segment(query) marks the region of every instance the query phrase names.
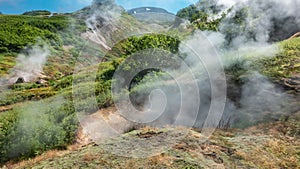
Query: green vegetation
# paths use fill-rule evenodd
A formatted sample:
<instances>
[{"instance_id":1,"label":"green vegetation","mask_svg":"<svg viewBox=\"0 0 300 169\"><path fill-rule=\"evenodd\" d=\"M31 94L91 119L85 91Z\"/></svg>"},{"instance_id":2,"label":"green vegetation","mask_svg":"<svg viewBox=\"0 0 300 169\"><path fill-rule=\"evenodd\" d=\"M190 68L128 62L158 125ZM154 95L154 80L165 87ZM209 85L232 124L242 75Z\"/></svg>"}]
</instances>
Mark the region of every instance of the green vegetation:
<instances>
[{"instance_id":1,"label":"green vegetation","mask_svg":"<svg viewBox=\"0 0 300 169\"><path fill-rule=\"evenodd\" d=\"M5 55L6 56L0 55L0 76L6 75L10 69L14 67L15 63L15 59L14 57Z\"/></svg>"},{"instance_id":2,"label":"green vegetation","mask_svg":"<svg viewBox=\"0 0 300 169\"><path fill-rule=\"evenodd\" d=\"M34 83L18 84L11 86L11 91L1 93L1 106L11 105L20 102L24 103L19 106L14 106L13 110L0 114L0 163L6 162L7 160L29 158L40 154L51 149L62 149L74 142L77 126L78 128L77 120L72 97L72 90L73 76L69 76L57 81L53 81L49 87L38 85ZM111 81L106 79L111 78L112 74L111 74L115 69L114 65L116 61L112 62L107 62L100 65L96 81L91 83L79 84L79 86L74 86L75 89L90 87L95 87L95 93L100 107L104 107L112 104L110 88L111 86ZM81 106L82 110L88 111L89 102L89 98L86 97L85 93L81 93L82 95L77 97L82 98ZM87 77L87 74L75 76L76 80ZM31 102L24 102L25 101L33 101Z\"/></svg>"},{"instance_id":3,"label":"green vegetation","mask_svg":"<svg viewBox=\"0 0 300 169\"><path fill-rule=\"evenodd\" d=\"M63 149L74 141L75 136L75 132L78 126L76 117L74 113L74 109L72 105L72 101L68 101L63 97L54 97L54 98L41 101L28 103L21 106L16 106L13 110L0 114L0 163L6 162L7 160L29 158L40 154L45 151L52 149Z\"/></svg>"},{"instance_id":4,"label":"green vegetation","mask_svg":"<svg viewBox=\"0 0 300 169\"><path fill-rule=\"evenodd\" d=\"M111 61L101 63L98 68L95 82L88 82L73 86L74 79L84 82L88 76L86 74L72 75L61 78L58 80L51 80L48 84L42 85L38 85L34 83L16 84L10 87L11 91L3 92L1 94L0 106L6 106L27 101L36 101L31 103L27 103L10 111L1 114L0 122L1 126L0 135L2 136L0 141L1 145L0 150L3 150L1 157L0 162L4 162L9 159L15 159L32 157L50 149L57 148L63 148L74 140L76 127L74 120L75 112L72 99L72 89L79 90L87 88L94 88L98 107L106 107L112 105L111 90L111 80L114 73L119 64L125 59L116 57L121 56L125 57L140 50L151 48L159 48L176 53L178 49L179 41L165 35L147 35L142 37L133 37L118 44L112 51L107 58L111 58ZM23 131L18 131L20 126L19 122L26 117L31 112L30 116L40 116L46 122L41 126L36 126L29 129L36 134L26 134L18 133ZM76 98L82 98L80 104L81 109L76 111L84 110L88 112L93 112L94 110L89 110L90 98L83 92ZM63 96L65 103L56 107L55 98ZM10 150L17 149L22 145L26 145L20 152L12 155ZM30 107L34 107L38 105L45 105L31 110ZM69 127L66 131L62 132L67 126ZM18 141L17 144L11 140ZM113 53L115 56L118 52L117 56L112 57ZM47 141L52 140L54 141L51 143ZM37 114L33 113L40 112ZM22 123L21 125L26 125Z\"/></svg>"},{"instance_id":5,"label":"green vegetation","mask_svg":"<svg viewBox=\"0 0 300 169\"><path fill-rule=\"evenodd\" d=\"M96 168L100 166L104 168L175 168L232 168L275 168L279 167L286 168L299 168L299 151L297 147L298 143L294 140L292 141L278 135L274 136L267 132L256 135L250 132L241 133L237 131L216 131L209 140L203 142L204 137L197 131L181 128L175 128L157 129L148 127L139 130L135 130L103 143L99 145L88 145L77 151L67 152L69 151L59 153L52 152L46 153L40 158L10 167L25 168L54 168L63 166L67 168ZM143 158L133 158L121 156L118 152L126 153L127 156L132 155L144 155L152 151L152 147L160 146L165 143L168 143L166 151L155 155ZM186 133L186 137L180 138L182 133Z\"/></svg>"},{"instance_id":6,"label":"green vegetation","mask_svg":"<svg viewBox=\"0 0 300 169\"><path fill-rule=\"evenodd\" d=\"M85 41L79 36L81 32L85 31L86 27L85 24L77 19L62 15L58 15L50 17L21 15L1 15L0 18L1 25L0 26L0 75L2 76L7 75L9 70L15 65L15 59L18 52L26 53L25 47L30 47L36 44L46 44L51 52L51 57L48 58L48 62L44 69L47 74L52 78L57 78L63 75L70 74L71 68L74 63L79 52L73 48L80 49L84 45ZM73 49L64 52L63 45L68 46Z\"/></svg>"},{"instance_id":7,"label":"green vegetation","mask_svg":"<svg viewBox=\"0 0 300 169\"><path fill-rule=\"evenodd\" d=\"M197 4L188 6L188 7L181 9L176 15L181 18L187 19L191 22L191 26L195 29L217 31L219 30L219 25L221 21L225 16L225 12L221 17L213 18L211 18L212 15L216 15L214 17L222 11L219 10L219 6L216 3L216 1L204 0L200 0Z\"/></svg>"},{"instance_id":8,"label":"green vegetation","mask_svg":"<svg viewBox=\"0 0 300 169\"><path fill-rule=\"evenodd\" d=\"M272 78L275 80L280 80L281 78L285 78L289 77L294 74L299 74L300 72L300 38L295 38L293 39L284 41L280 43L281 51L275 56L276 57L263 59L258 62L258 66L262 69L261 71L267 76Z\"/></svg>"},{"instance_id":9,"label":"green vegetation","mask_svg":"<svg viewBox=\"0 0 300 169\"><path fill-rule=\"evenodd\" d=\"M72 91L74 88L79 90L84 89L94 88L98 107L107 107L112 105L111 90L111 80L114 73L119 64L121 64L126 57L139 51L153 48L157 48L174 53L178 53L179 40L166 35L149 34L141 37L132 37L119 43L105 57L109 61L99 64L95 82L89 82L72 86L75 79L84 82L88 76L85 74L65 76L56 80L50 80L48 84L44 85L38 85L34 83L16 84L10 87L11 91L1 93L0 106L7 106L19 103L23 103L21 106L14 106L13 109L1 114L0 123L0 138L1 162L6 162L6 160L33 157L51 149L62 149L74 141L77 124L75 116L76 114L73 103L72 96ZM263 65L260 67L264 73L272 77L280 77L288 75L295 71L299 70L296 63L299 50L299 39L295 39L282 43L283 50L276 58L266 59L260 61ZM45 24L38 18L34 18L30 25L36 27L33 29L50 30L56 32L64 28L63 24L56 25L54 20L45 20ZM89 108L90 100L94 98L87 97L90 91L83 90L87 93L80 93L79 99L81 99L80 105L81 109L76 111L84 110L88 112L93 112L94 110ZM242 67L243 63L236 63L225 69L234 77L240 77L243 73ZM136 78L136 83L142 82L146 80L150 81L161 75L161 72L155 72L151 71ZM3 56L0 63L3 74L14 65L13 57L7 57ZM40 117L39 124L31 126L25 126L29 122L31 124L34 117ZM145 86L139 86L132 91L132 97L137 90L145 90ZM71 43L75 37L70 34L70 39L61 43ZM123 65L124 68L135 69L134 65ZM15 44L24 47L29 41L28 39L22 43L25 45ZM62 23L68 23L62 18L58 19ZM293 66L281 66L292 62ZM55 33L53 37L60 37L60 34ZM168 64L176 66L171 60ZM278 70L279 68L283 69L282 75ZM6 51L12 51L9 46ZM56 102L61 98L61 103ZM58 58L52 58L54 62ZM158 54L156 59L160 59ZM17 18L15 15L10 17ZM52 25L55 29L51 30ZM28 120L27 116L31 116ZM31 42L34 43L34 38ZM23 146L21 150L20 146ZM28 25L28 23L23 24Z\"/></svg>"},{"instance_id":10,"label":"green vegetation","mask_svg":"<svg viewBox=\"0 0 300 169\"><path fill-rule=\"evenodd\" d=\"M148 49L158 48L166 53L156 53L151 51L151 60L158 62L165 67L179 68L180 64L170 55L177 53L181 41L190 31L171 30L163 34L149 34L142 36L133 36L116 44L107 54L99 66L89 67L85 70L96 70L96 78L89 82L90 75L88 71L77 75L72 74L77 58L84 63L86 58L80 58L82 46L86 42L79 35L86 30L83 20L79 19L80 12L69 16L61 15L50 17L44 16L51 14L47 11L31 11L18 16L14 15L0 15L0 76L4 77L15 64L15 56L27 46L32 46L40 40L48 45L52 53L44 67L44 72L48 77L46 84L29 83L0 86L0 108L6 110L0 113L0 164L13 160L17 161L34 157L52 149L64 149L74 142L78 126L76 113L83 111L87 113L94 113L96 109L90 106L95 94L97 102L96 108L105 108L113 105L111 91L112 77L118 67L129 73L149 63L139 63L137 59L127 65L122 62L129 57L136 55L143 51L147 54ZM241 151L230 150L230 146L237 148L243 138L249 143L253 137L250 135L233 138L216 135L213 142L206 143L216 152L207 152L199 142L200 134L194 131L188 131L192 133L190 137L184 138L183 143L166 152L164 155L143 160L150 160L149 167L164 168L173 165L177 167L196 168L217 165L224 161L224 166L237 167L271 168L277 165L288 168L299 167L299 163L295 162L293 156L299 156L298 152L292 147L293 143L282 143L278 138L263 140L258 137L257 144L267 147L252 147L253 151L248 152L247 145L242 145ZM300 73L300 62L299 58L300 52L300 37L279 43L282 49L276 57L257 60L251 67L276 80ZM68 153L63 160L71 157L73 161L61 161L67 166L90 167L98 165L108 166L106 167L127 165L131 167L141 167L145 161L139 162L134 159L129 159L106 155L99 158L99 154L104 152L102 148L88 147L73 155ZM218 31L218 27L224 16L213 20L209 17L207 9L199 8L195 6L190 6L178 12L177 16L192 21L191 29ZM133 79L133 85L128 89L132 98L138 98L134 96L141 91L148 92L150 88L154 86L152 82L166 74L157 70L148 70L141 73ZM246 73L245 66L246 60L239 60L224 68L230 80L235 85L242 85L242 76ZM123 13L126 22L120 24L125 26L132 24L139 29L140 24L132 17ZM257 163L253 162L260 159L251 156L256 156L261 153L277 162L266 164L261 160ZM292 136L298 135L297 127L299 126L297 122L292 121L287 132ZM246 11L242 11L232 20L236 24L245 24L243 18ZM239 30L229 29L226 37L228 41L236 36L243 27ZM134 131L129 133L124 137L140 137L145 131ZM51 162L47 161L40 163L41 167L48 167L61 159L56 158ZM101 52L96 45L87 45L94 50L88 54L97 55ZM290 159L283 159L282 163L278 162L282 157L279 153L286 153ZM79 102L74 105L74 94L75 90L81 91L76 97ZM218 13L217 7L212 2L210 12ZM156 131L146 131L148 135L160 133ZM210 2L208 1L201 1L199 5ZM128 159L135 165L127 164ZM113 140L116 145L121 140ZM236 162L238 157L242 162ZM111 158L115 159L111 164ZM195 152L201 151L200 155ZM205 161L204 157L210 159ZM89 155L87 151L92 151Z\"/></svg>"},{"instance_id":11,"label":"green vegetation","mask_svg":"<svg viewBox=\"0 0 300 169\"><path fill-rule=\"evenodd\" d=\"M134 36L122 41L115 45L113 49L109 52L108 57L112 55L112 58L119 57L126 57L137 52L142 51L148 49L159 49L163 50L168 51L174 54L178 52L178 48L180 43L180 38L175 36L171 36L162 34L148 34L138 37Z\"/></svg>"},{"instance_id":12,"label":"green vegetation","mask_svg":"<svg viewBox=\"0 0 300 169\"><path fill-rule=\"evenodd\" d=\"M0 53L15 52L19 52L26 46L35 44L39 38L48 43L55 48L60 48L63 43L62 38L58 35L56 33L63 30L68 27L69 21L67 17L61 16L57 16L49 18L47 17L38 17L20 16L15 16L1 15L0 18L1 25L0 26L0 47L1 45Z\"/></svg>"}]
</instances>

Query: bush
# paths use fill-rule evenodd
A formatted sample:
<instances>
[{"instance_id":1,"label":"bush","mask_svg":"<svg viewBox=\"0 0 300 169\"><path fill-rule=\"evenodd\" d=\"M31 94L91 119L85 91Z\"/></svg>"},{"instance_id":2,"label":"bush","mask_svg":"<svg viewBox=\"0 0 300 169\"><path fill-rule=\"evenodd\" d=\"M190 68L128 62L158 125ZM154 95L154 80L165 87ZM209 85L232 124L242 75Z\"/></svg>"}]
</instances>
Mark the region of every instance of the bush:
<instances>
[{"instance_id":1,"label":"bush","mask_svg":"<svg viewBox=\"0 0 300 169\"><path fill-rule=\"evenodd\" d=\"M194 4L182 9L176 14L179 18L183 18L188 20L192 23L191 26L192 26L196 29L204 30L217 31L219 30L219 26L221 21L225 16L225 12L222 17L214 20L209 20L210 15L213 14L218 14L222 11L219 10L222 9L214 0L202 0L195 4L194 6Z\"/></svg>"},{"instance_id":2,"label":"bush","mask_svg":"<svg viewBox=\"0 0 300 169\"><path fill-rule=\"evenodd\" d=\"M4 15L0 17L0 45L1 47L0 52L14 52L19 53L26 45L31 45L37 42L38 37L47 42L55 47L58 47L62 45L62 41L60 37L57 33L68 27L69 22L67 17L61 17L57 16L49 18L34 17L24 16Z\"/></svg>"},{"instance_id":3,"label":"bush","mask_svg":"<svg viewBox=\"0 0 300 169\"><path fill-rule=\"evenodd\" d=\"M8 112L0 114L0 164L12 159L22 159L36 156L47 150L54 149L62 149L73 142L75 138L75 135L78 124L77 119L75 115L72 101L67 100L63 97L57 97L37 102L33 102L26 104Z\"/></svg>"},{"instance_id":4,"label":"bush","mask_svg":"<svg viewBox=\"0 0 300 169\"><path fill-rule=\"evenodd\" d=\"M153 48L157 48L168 51L172 53L177 53L180 42L179 38L172 37L167 35L159 34L150 34L139 37L131 37L123 41L116 45L115 46L112 50L113 54L125 57L134 53L147 49Z\"/></svg>"}]
</instances>

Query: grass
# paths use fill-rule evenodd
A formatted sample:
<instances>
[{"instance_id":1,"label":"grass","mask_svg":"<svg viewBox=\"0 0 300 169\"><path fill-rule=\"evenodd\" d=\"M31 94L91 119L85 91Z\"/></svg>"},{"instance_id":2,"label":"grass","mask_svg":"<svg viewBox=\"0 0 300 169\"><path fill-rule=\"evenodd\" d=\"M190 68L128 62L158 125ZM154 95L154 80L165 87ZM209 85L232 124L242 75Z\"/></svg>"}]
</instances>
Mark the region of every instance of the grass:
<instances>
[{"instance_id":1,"label":"grass","mask_svg":"<svg viewBox=\"0 0 300 169\"><path fill-rule=\"evenodd\" d=\"M90 103L96 98L98 107L104 108L113 104L111 93L111 79L117 67L127 56L140 50L157 47L174 53L178 51L179 40L168 36L151 34L141 37L132 37L117 44L109 54L105 57L107 61L102 63L98 67L86 68L93 70L97 69L95 81L89 81L89 72L77 75L72 75L73 69L80 56L80 48L83 44L82 39L76 35L85 30L83 23L75 25L76 19L63 16L57 16L50 18L46 18L38 16L9 16L1 15L0 38L0 73L1 77L9 74L9 70L14 67L16 54L22 50L25 46L34 44L38 36L51 46L52 54L44 68L44 72L49 76L49 82L44 85L38 85L34 83L17 84L10 86L8 91L1 92L0 106L13 106L7 111L0 113L0 164L12 160L19 160L32 158L46 151L56 149L65 149L74 142L78 125L74 106L80 107L76 110L91 113L95 111L94 107L90 107ZM189 134L173 147L162 154L140 160L122 157L106 153L107 148L115 149L114 145L131 151L136 139L154 139L149 145L160 142L154 137L162 135L171 140L176 138L180 134L169 129L165 130L146 128L141 130L134 130L101 146L90 146L71 153L65 154L52 160L46 159L56 157L56 151L49 152L42 161L38 159L28 166L49 167L60 165L67 167L96 167L100 165L104 167L120 167L137 168L141 167L154 168L193 168L220 167L224 166L229 168L236 167L272 168L278 166L285 168L299 168L299 151L295 148L298 143L290 143L285 137L283 142L279 138L253 136L249 135L243 136L236 133L229 136L223 132L215 134L209 141L201 143L201 133L188 130ZM259 70L270 78L278 79L289 77L300 72L300 62L299 58L300 52L300 37L280 43L281 51L276 57L263 59L256 62ZM233 80L240 84L240 77L246 72L243 68L243 61L229 66L225 71L233 76ZM289 138L299 136L299 124L294 122L286 126ZM76 27L74 32L64 31L71 22ZM76 97L78 105L74 105L73 94L74 90L82 91ZM138 86L132 93L142 90L149 89L149 86ZM63 49L63 45L73 45L69 51ZM133 20L130 16L124 14L125 20ZM74 79L82 83L73 86ZM129 71L135 67L129 66ZM258 145L253 145L253 140ZM261 153L263 158L258 158ZM133 22L139 27L139 23ZM95 94L95 98L90 96ZM127 144L123 144L125 139ZM28 165L24 161L24 166Z\"/></svg>"},{"instance_id":2,"label":"grass","mask_svg":"<svg viewBox=\"0 0 300 169\"><path fill-rule=\"evenodd\" d=\"M300 72L300 38L292 38L294 39L284 41L279 44L281 48L281 51L275 56L276 57L263 59L258 62L258 65L262 73L269 77L274 79L276 80L280 80L281 78L285 78L290 77L295 74L299 74Z\"/></svg>"},{"instance_id":3,"label":"grass","mask_svg":"<svg viewBox=\"0 0 300 169\"><path fill-rule=\"evenodd\" d=\"M235 133L235 136L219 130L209 140L202 142L203 136L197 131L181 128L174 129L170 128L164 129L157 129L148 127L139 130L133 131L98 145L92 144L74 151L62 151L62 153L55 152L53 156L52 151L41 156L29 161L14 165L11 167L30 168L54 168L59 166L81 168L96 168L100 166L104 168L170 168L261 168L300 168L298 149L299 142L288 141L290 138L279 136L270 136L269 133L262 133L259 135L255 135L246 131L233 130L229 133ZM126 157L119 154L111 153L111 147L117 147L121 143L123 149L135 147L139 147L134 140L139 139L143 140L140 133L146 134L157 141L161 139L166 135L172 140L176 140L170 148L156 155L143 158L136 158ZM187 133L187 135L178 140L178 136L183 133ZM147 147L151 147L155 144L151 142ZM162 135L157 135L159 133ZM41 158L44 160L39 160Z\"/></svg>"},{"instance_id":4,"label":"grass","mask_svg":"<svg viewBox=\"0 0 300 169\"><path fill-rule=\"evenodd\" d=\"M62 43L61 38L55 33L62 30L68 27L68 19L63 16L57 16L49 18L47 17L37 17L17 15L0 15L0 22L2 23L0 27L0 45L3 52L18 52L22 49L29 44L33 44L37 42L37 38L39 37L55 47L59 47Z\"/></svg>"},{"instance_id":5,"label":"grass","mask_svg":"<svg viewBox=\"0 0 300 169\"><path fill-rule=\"evenodd\" d=\"M285 141L280 140L276 139L270 139L265 142L266 143L259 144L255 147L250 148L249 147L247 151L243 150L237 150L236 155L245 161L245 165L248 165L248 167L269 168L298 168L299 166L299 155L297 155L297 150L295 149L295 145L293 145Z\"/></svg>"},{"instance_id":6,"label":"grass","mask_svg":"<svg viewBox=\"0 0 300 169\"><path fill-rule=\"evenodd\" d=\"M0 113L0 145L1 153L0 164L8 160L19 160L35 156L41 154L41 153L51 149L62 149L73 142L75 137L75 132L78 126L76 117L74 113L75 112L72 101L65 96L59 95L61 96L54 97L40 101L23 103L4 113Z\"/></svg>"},{"instance_id":7,"label":"grass","mask_svg":"<svg viewBox=\"0 0 300 169\"><path fill-rule=\"evenodd\" d=\"M9 74L9 70L15 65L15 59L20 52L26 52L23 48L32 46L38 43L48 44L51 55L45 68L45 72L49 73L49 77L56 78L62 77L57 74L63 75L70 74L76 59L76 52L68 51L63 51L63 46L71 45L76 48L80 49L84 44L85 41L79 36L86 28L85 24L81 22L77 18L64 15L56 15L51 17L36 15L38 16L20 15L0 15L0 23L1 21L0 30L0 75L4 76Z\"/></svg>"},{"instance_id":8,"label":"grass","mask_svg":"<svg viewBox=\"0 0 300 169\"><path fill-rule=\"evenodd\" d=\"M84 90L87 88L95 88L96 98L100 107L105 107L112 104L110 91L111 81L106 79L111 78L115 62L107 62L100 65L97 77L94 82L87 82L89 75L85 74L67 76L57 81L53 81L48 84L43 85L39 85L32 83L17 84L10 86L10 90L1 93L0 106L13 105L12 109L0 114L0 164L9 160L20 160L35 156L51 149L62 149L73 143L78 125L74 106L72 89L83 91L77 97L80 101L76 103L79 111L83 110L87 112L94 112L94 109L90 107L90 101L94 99L90 94L90 90ZM82 83L73 86L73 82L74 78Z\"/></svg>"},{"instance_id":9,"label":"grass","mask_svg":"<svg viewBox=\"0 0 300 169\"><path fill-rule=\"evenodd\" d=\"M57 94L57 91L53 90L53 88L42 85L38 85L34 83L26 83L22 84L16 84L8 87L12 90L5 90L0 93L1 98L0 102L0 106L5 106L14 104L27 101L41 100L47 98L48 98Z\"/></svg>"},{"instance_id":10,"label":"grass","mask_svg":"<svg viewBox=\"0 0 300 169\"><path fill-rule=\"evenodd\" d=\"M7 75L8 71L15 66L15 57L13 57L9 55L3 55L1 56L0 54L0 76L2 76Z\"/></svg>"}]
</instances>

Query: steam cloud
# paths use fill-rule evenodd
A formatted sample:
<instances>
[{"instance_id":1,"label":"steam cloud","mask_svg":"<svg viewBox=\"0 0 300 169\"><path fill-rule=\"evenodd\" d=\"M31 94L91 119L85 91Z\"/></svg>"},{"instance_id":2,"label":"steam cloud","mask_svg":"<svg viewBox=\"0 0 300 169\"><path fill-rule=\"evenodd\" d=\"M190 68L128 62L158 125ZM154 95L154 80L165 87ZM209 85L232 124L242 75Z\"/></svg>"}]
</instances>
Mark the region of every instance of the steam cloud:
<instances>
[{"instance_id":1,"label":"steam cloud","mask_svg":"<svg viewBox=\"0 0 300 169\"><path fill-rule=\"evenodd\" d=\"M16 65L13 69L12 71L13 77L10 82L14 82L19 78L23 78L26 82L34 80L36 80L36 78L40 76L43 71L43 67L47 60L48 55L49 57L50 52L46 46L40 46L36 45L27 49L26 54L19 54L16 60Z\"/></svg>"},{"instance_id":2,"label":"steam cloud","mask_svg":"<svg viewBox=\"0 0 300 169\"><path fill-rule=\"evenodd\" d=\"M235 64L239 64L242 68L248 70L240 78L243 82L237 86L227 74L228 85L228 91L226 104L222 119L218 125L222 127L234 126L243 127L260 121L273 120L277 119L282 116L288 115L300 108L294 107L292 102L293 96L287 94L261 74L251 69L250 64L257 59L264 57L273 57L280 50L276 43L269 43L273 41L283 40L298 31L296 25L300 25L299 19L300 14L296 10L298 3L290 0L286 1L271 0L265 1L221 1L214 1L220 9L215 11L225 11L231 8L227 16L222 22L220 26L220 32L199 31L194 33L192 37L180 45L180 53L186 56L185 63L189 65L197 80L201 98L201 103L199 107L199 113L195 124L187 124L195 121L190 117L188 112L194 112L193 106L198 104L190 97L188 105L181 107L185 113L184 118L176 119L181 102L180 97L193 96L196 90L185 90L186 93L174 90L172 85L165 85L156 87L163 92L168 101L167 107L155 107L162 105L155 102L164 102L163 97L161 101L153 101L153 99L147 101L143 107L148 107L149 104L153 106L158 110L165 109L164 114L157 120L150 124L155 125L161 125L172 124L175 120L179 120L177 124L188 126L203 127L211 105L212 100L210 78L215 78L208 75L204 70L211 69L221 69L222 67L215 66L217 58L210 52L210 44L201 43L203 34L215 47L215 49L219 54L224 67L227 68ZM240 24L233 22L233 18L245 9L247 9L247 14L242 16L246 23ZM151 98L159 100L161 94L150 93L153 88L146 92L151 94ZM197 57L194 52L189 49L190 46L202 55ZM164 81L167 77L162 77L156 81ZM222 85L217 85L217 90L222 90ZM201 6L201 9L208 9L209 6ZM203 60L208 61L203 65ZM182 73L182 79L186 75ZM230 34L233 30L235 34ZM209 3L206 5L213 5ZM237 63L240 61L244 63Z\"/></svg>"},{"instance_id":3,"label":"steam cloud","mask_svg":"<svg viewBox=\"0 0 300 169\"><path fill-rule=\"evenodd\" d=\"M240 65L248 71L240 77L243 81L241 87L234 85L230 77L227 77L228 85L228 98L221 122L221 127L225 125L246 126L249 124L266 120L277 119L281 116L287 115L295 111L300 107L294 107L292 102L293 96L288 95L262 75L256 72L249 67L252 61L262 57L271 57L278 53L279 46L269 41L283 40L298 31L300 23L299 20L300 14L296 10L298 2L289 0L287 1L272 0L264 1L253 0L245 1L230 1L216 0L216 4L220 7L219 11L225 11L232 8L220 25L220 33L206 31L202 32L196 32L194 38L196 41L198 34L204 34L216 48L220 55L224 67L228 67L240 61L246 61ZM245 22L244 24L233 23L233 19L237 14L246 9L248 14L244 16ZM191 62L197 65L201 63L194 58L189 52L186 61ZM209 94L205 97L201 97L202 102L208 102L210 98ZM209 91L209 88L200 87L201 91ZM186 42L189 45L194 45L194 40ZM202 48L202 55L208 55ZM198 119L196 126L202 126ZM183 46L180 50L186 52ZM236 30L234 35L229 33ZM205 105L201 107L206 110Z\"/></svg>"},{"instance_id":4,"label":"steam cloud","mask_svg":"<svg viewBox=\"0 0 300 169\"><path fill-rule=\"evenodd\" d=\"M139 115L127 113L133 118L139 117L138 121L148 121L153 119L157 119L146 125L162 126L171 124L198 127L227 127L231 126L244 127L257 122L277 119L282 116L292 113L300 107L293 107L291 100L297 100L287 94L261 74L251 69L252 62L263 57L274 57L279 50L279 45L271 42L282 40L299 31L296 25L300 25L299 16L296 9L298 2L294 2L290 0L284 2L277 0L268 0L263 2L256 0L230 1L216 0L205 4L208 6L201 6L198 8L211 14L210 19L218 18L222 12L226 12L227 16L220 22L219 32L201 31L197 31L188 39L180 44L179 51L179 55L184 57L184 63L175 70L180 74L176 80L169 77L169 75L157 78L156 81L146 81L142 82L136 87L141 87L142 93L133 95L134 100L139 104L143 101L142 105L134 105L138 109L144 111ZM86 35L91 40L99 44L106 49L110 49L111 42L116 42L113 36L115 30L122 30L122 24L118 26L118 19L121 15L123 9L115 5L113 1L94 1L90 7L91 11L84 15L89 31ZM230 74L226 75L227 81L227 99L224 103L221 97L224 90L224 84L212 84L211 78L217 80L223 78L218 72L212 76L206 70L213 70L221 71L223 67L227 68L236 64L247 71L239 77L242 83L236 85ZM189 87L189 80L196 82L200 97L200 104L198 103L197 92L194 88ZM221 113L211 109L211 105L220 108L223 104L225 107L219 121L217 116ZM184 64L189 67L195 79L192 79L184 72L188 69L184 68ZM220 93L216 98L214 105L212 105L212 101L213 97L212 92L213 88ZM241 24L233 21L236 16L243 17L244 22ZM217 52L220 56L220 60L223 66L216 66L219 59L215 57ZM206 118L213 113L210 124L206 124ZM217 4L217 10L206 11L215 4ZM178 80L185 88L185 90L178 89ZM202 39L204 34L211 44ZM197 50L195 51L202 56L198 56L191 48ZM185 98L183 106L181 98ZM195 119L195 113L196 109L198 114ZM163 114L157 111L164 110ZM143 88L143 86L148 86L148 88ZM179 114L180 110L184 114Z\"/></svg>"},{"instance_id":5,"label":"steam cloud","mask_svg":"<svg viewBox=\"0 0 300 169\"><path fill-rule=\"evenodd\" d=\"M110 44L113 38L112 36L112 32L118 29L117 21L121 16L121 12L125 10L121 7L115 4L114 0L94 0L89 8L90 8L88 12L89 13L84 13L80 16L86 20L86 24L89 30L88 32L83 35L83 36L96 43L103 47L104 49L109 50L110 50L109 44Z\"/></svg>"},{"instance_id":6,"label":"steam cloud","mask_svg":"<svg viewBox=\"0 0 300 169\"><path fill-rule=\"evenodd\" d=\"M223 7L223 11L227 9L232 8L227 17L222 23L220 28L222 33L226 33L231 30L232 31L240 31L237 38L232 40L233 46L238 46L238 44L242 44L252 42L250 41L261 42L276 41L283 40L289 37L295 33L299 31L300 26L300 15L298 11L298 6L300 5L300 1L286 0L287 1L273 0L260 1L258 0L246 0L240 1L234 0L230 1L222 0L218 0L216 3ZM236 15L240 15L240 16L245 18L245 23L241 25L232 22L232 21Z\"/></svg>"}]
</instances>

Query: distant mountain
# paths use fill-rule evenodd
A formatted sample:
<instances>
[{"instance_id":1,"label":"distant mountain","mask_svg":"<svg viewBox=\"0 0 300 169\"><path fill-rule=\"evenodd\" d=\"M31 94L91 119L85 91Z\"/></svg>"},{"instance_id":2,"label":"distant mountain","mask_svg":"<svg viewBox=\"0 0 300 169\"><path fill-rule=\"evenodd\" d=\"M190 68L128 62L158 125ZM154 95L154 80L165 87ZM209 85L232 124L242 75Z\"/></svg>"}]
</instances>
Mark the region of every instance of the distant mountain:
<instances>
[{"instance_id":1,"label":"distant mountain","mask_svg":"<svg viewBox=\"0 0 300 169\"><path fill-rule=\"evenodd\" d=\"M130 14L134 15L134 14L149 13L159 13L174 14L172 13L171 13L164 9L155 7L139 7L141 8L136 8L126 11Z\"/></svg>"},{"instance_id":2,"label":"distant mountain","mask_svg":"<svg viewBox=\"0 0 300 169\"><path fill-rule=\"evenodd\" d=\"M176 16L175 14L171 13L164 9L155 7L141 7L139 8L135 8L127 11L128 14L133 16L139 21L147 24L151 24L152 26L150 27L161 27L157 29L162 29L162 27L166 27L165 28L172 26L174 24Z\"/></svg>"}]
</instances>

